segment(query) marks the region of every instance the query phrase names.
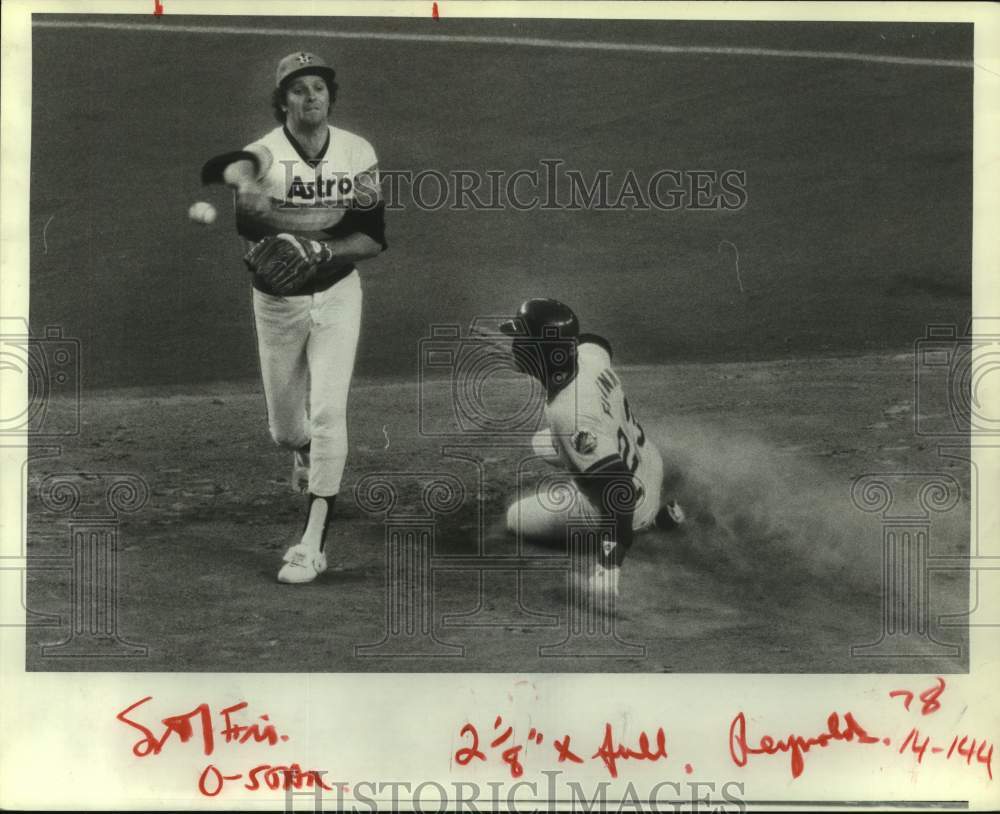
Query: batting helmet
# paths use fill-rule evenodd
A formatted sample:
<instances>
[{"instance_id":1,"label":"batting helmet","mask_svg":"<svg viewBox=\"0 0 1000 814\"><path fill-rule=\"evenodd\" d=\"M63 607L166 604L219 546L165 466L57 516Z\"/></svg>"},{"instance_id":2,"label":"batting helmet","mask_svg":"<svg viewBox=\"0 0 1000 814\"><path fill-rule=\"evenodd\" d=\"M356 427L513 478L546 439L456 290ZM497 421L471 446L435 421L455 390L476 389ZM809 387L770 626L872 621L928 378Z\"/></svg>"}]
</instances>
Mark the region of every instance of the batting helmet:
<instances>
[{"instance_id":1,"label":"batting helmet","mask_svg":"<svg viewBox=\"0 0 1000 814\"><path fill-rule=\"evenodd\" d=\"M521 303L515 318L500 324L500 331L513 338L512 351L517 368L539 380L550 390L561 388L571 381L576 372L576 340L579 335L579 322L574 312L566 305L554 299L534 298Z\"/></svg>"},{"instance_id":2,"label":"batting helmet","mask_svg":"<svg viewBox=\"0 0 1000 814\"><path fill-rule=\"evenodd\" d=\"M500 329L502 333L517 338L521 337L537 339L552 338L576 338L579 334L579 324L575 313L566 305L554 299L542 298L533 298L523 302L519 308L515 318L501 324Z\"/></svg>"}]
</instances>

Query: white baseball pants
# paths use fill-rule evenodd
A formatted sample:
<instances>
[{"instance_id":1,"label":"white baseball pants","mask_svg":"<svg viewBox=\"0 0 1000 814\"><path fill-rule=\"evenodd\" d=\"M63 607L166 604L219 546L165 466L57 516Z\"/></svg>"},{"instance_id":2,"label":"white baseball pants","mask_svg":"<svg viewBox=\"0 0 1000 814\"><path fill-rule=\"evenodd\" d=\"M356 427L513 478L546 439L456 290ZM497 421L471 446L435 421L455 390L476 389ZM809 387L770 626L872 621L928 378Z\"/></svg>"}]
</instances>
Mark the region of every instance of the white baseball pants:
<instances>
[{"instance_id":1,"label":"white baseball pants","mask_svg":"<svg viewBox=\"0 0 1000 814\"><path fill-rule=\"evenodd\" d=\"M297 450L311 443L309 492L326 498L339 492L348 451L346 410L361 323L362 291L358 271L354 272L329 288L312 295L280 297L253 290L253 305L263 385L267 407L270 434L276 443L291 450Z\"/></svg>"},{"instance_id":2,"label":"white baseball pants","mask_svg":"<svg viewBox=\"0 0 1000 814\"><path fill-rule=\"evenodd\" d=\"M508 531L530 539L561 541L565 539L567 526L571 521L577 523L591 519L597 521L602 513L578 487L570 473L564 472L555 477L551 476L530 487L527 494L516 501L507 509L506 522ZM661 455L649 444L647 448L647 464L644 468L645 477L637 481L641 494L633 519L633 530L640 531L652 526L660 507L663 476L663 467ZM552 454L551 434L547 429L536 434L532 441L535 452L551 464L559 466L559 457Z\"/></svg>"}]
</instances>

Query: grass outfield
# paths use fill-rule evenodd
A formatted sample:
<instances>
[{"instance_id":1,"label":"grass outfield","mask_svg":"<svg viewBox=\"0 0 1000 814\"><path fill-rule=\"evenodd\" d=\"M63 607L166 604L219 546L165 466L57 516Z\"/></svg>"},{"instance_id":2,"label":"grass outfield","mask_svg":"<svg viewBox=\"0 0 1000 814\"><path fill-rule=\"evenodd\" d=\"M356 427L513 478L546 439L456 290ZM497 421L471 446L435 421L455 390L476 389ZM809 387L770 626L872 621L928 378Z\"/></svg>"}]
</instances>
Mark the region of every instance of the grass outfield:
<instances>
[{"instance_id":1,"label":"grass outfield","mask_svg":"<svg viewBox=\"0 0 1000 814\"><path fill-rule=\"evenodd\" d=\"M259 388L245 385L95 392L83 402L81 435L67 440L62 456L33 462L29 487L29 610L61 616L62 626L28 628L27 666L31 670L531 672L953 672L967 669L966 630L938 625L938 617L968 608L968 572L934 573L929 582L930 633L939 641L962 646L957 658L891 659L851 656L851 646L879 639L882 518L862 511L851 500L852 482L865 473L945 472L954 477L967 497L969 468L939 459L934 446L913 432L912 359L907 355L726 364L625 367L621 376L645 428L665 452L670 490L687 506L691 519L684 531L642 534L626 563L615 629L622 640L646 648L598 658L542 656L539 649L567 638L566 570L525 570L517 604L513 571L477 573L474 562L434 573L427 623L434 643L417 655L357 654L355 646L379 643L387 633L385 517L359 507L353 488L369 475L387 474L401 484L393 518L413 512L423 484L450 474L467 488L455 512L433 516L435 560L520 553L530 565L552 560L553 552L529 546L520 551L500 527L505 508L514 495L524 439L472 436L444 438L419 434L421 394L414 383L358 382L350 402L351 455L330 547L332 569L310 586L284 586L274 580L282 553L301 530L303 499L289 494L290 457L270 443ZM68 551L66 515L47 510L38 500L39 486L49 476L64 472L84 492L79 514L102 514L103 477L76 473L143 473L150 499L137 513L123 515L119 531L119 627L123 638L148 647L147 658L43 656L41 647L67 638L71 601L69 573L43 569L46 559ZM969 505L966 498L949 510L932 515L930 554L968 553ZM423 388L424 415L450 416L453 392L444 379ZM514 411L530 393L523 379L490 395L499 414ZM528 486L548 469L537 461L524 467ZM919 477L897 495L899 512L906 508Z\"/></svg>"}]
</instances>

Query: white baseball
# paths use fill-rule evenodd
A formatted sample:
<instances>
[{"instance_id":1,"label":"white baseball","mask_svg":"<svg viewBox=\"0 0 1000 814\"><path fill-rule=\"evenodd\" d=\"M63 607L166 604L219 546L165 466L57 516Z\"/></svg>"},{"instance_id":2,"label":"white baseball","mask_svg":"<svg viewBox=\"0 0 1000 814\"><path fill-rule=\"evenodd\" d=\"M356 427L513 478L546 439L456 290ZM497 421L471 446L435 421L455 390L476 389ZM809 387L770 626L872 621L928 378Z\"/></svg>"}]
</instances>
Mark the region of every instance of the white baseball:
<instances>
[{"instance_id":1,"label":"white baseball","mask_svg":"<svg viewBox=\"0 0 1000 814\"><path fill-rule=\"evenodd\" d=\"M216 220L217 214L216 208L211 204L203 201L192 204L188 213L190 219L195 222L207 225L211 224Z\"/></svg>"}]
</instances>

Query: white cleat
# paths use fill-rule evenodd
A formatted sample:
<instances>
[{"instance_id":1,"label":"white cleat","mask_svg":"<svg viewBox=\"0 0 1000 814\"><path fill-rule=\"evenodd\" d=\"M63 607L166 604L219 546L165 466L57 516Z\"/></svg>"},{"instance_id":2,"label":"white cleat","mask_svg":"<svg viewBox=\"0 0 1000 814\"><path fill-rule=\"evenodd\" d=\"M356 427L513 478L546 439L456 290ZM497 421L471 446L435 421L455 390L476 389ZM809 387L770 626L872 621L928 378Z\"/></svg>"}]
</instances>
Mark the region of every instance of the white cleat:
<instances>
[{"instance_id":1,"label":"white cleat","mask_svg":"<svg viewBox=\"0 0 1000 814\"><path fill-rule=\"evenodd\" d=\"M277 577L279 582L289 584L300 584L314 581L316 577L327 569L327 560L324 552L300 543L288 549L283 558L285 564L280 570Z\"/></svg>"},{"instance_id":2,"label":"white cleat","mask_svg":"<svg viewBox=\"0 0 1000 814\"><path fill-rule=\"evenodd\" d=\"M291 482L292 491L298 494L309 494L310 453L307 451L298 450L293 453L293 466Z\"/></svg>"},{"instance_id":3,"label":"white cleat","mask_svg":"<svg viewBox=\"0 0 1000 814\"><path fill-rule=\"evenodd\" d=\"M666 506L667 511L672 520L678 525L680 525L684 523L686 519L685 513L682 507L675 501L670 501Z\"/></svg>"},{"instance_id":4,"label":"white cleat","mask_svg":"<svg viewBox=\"0 0 1000 814\"><path fill-rule=\"evenodd\" d=\"M686 520L686 516L681 506L675 501L670 501L661 507L655 519L655 524L658 528L666 530L672 529L683 524Z\"/></svg>"},{"instance_id":5,"label":"white cleat","mask_svg":"<svg viewBox=\"0 0 1000 814\"><path fill-rule=\"evenodd\" d=\"M598 563L588 580L587 587L588 592L593 598L603 597L605 601L612 596L619 597L619 589L620 567L614 567L606 568Z\"/></svg>"}]
</instances>

